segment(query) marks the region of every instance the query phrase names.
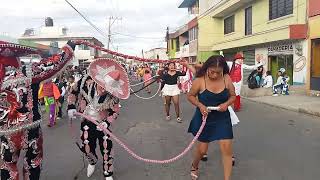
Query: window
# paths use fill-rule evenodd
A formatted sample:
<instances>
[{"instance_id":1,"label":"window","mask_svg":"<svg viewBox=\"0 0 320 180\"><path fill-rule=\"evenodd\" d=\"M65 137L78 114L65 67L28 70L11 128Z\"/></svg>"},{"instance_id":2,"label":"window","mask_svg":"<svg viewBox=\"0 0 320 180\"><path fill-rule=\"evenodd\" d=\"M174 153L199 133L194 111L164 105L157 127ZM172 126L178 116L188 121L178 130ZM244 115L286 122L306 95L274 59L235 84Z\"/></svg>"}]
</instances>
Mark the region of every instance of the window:
<instances>
[{"instance_id":1,"label":"window","mask_svg":"<svg viewBox=\"0 0 320 180\"><path fill-rule=\"evenodd\" d=\"M189 32L189 40L191 41L199 39L198 38L198 27L194 27L190 29Z\"/></svg>"},{"instance_id":2,"label":"window","mask_svg":"<svg viewBox=\"0 0 320 180\"><path fill-rule=\"evenodd\" d=\"M224 20L224 34L228 34L234 32L234 15L233 15L229 17L225 19Z\"/></svg>"},{"instance_id":3,"label":"window","mask_svg":"<svg viewBox=\"0 0 320 180\"><path fill-rule=\"evenodd\" d=\"M78 46L78 50L90 50L90 48L86 45L82 44Z\"/></svg>"},{"instance_id":4,"label":"window","mask_svg":"<svg viewBox=\"0 0 320 180\"><path fill-rule=\"evenodd\" d=\"M177 52L180 51L179 36L176 40L175 38L176 44L176 50Z\"/></svg>"},{"instance_id":5,"label":"window","mask_svg":"<svg viewBox=\"0 0 320 180\"><path fill-rule=\"evenodd\" d=\"M270 20L274 19L291 14L293 13L293 0L269 0L269 18Z\"/></svg>"},{"instance_id":6,"label":"window","mask_svg":"<svg viewBox=\"0 0 320 180\"><path fill-rule=\"evenodd\" d=\"M250 8L245 9L245 35L251 35L252 33L252 7L248 7Z\"/></svg>"}]
</instances>

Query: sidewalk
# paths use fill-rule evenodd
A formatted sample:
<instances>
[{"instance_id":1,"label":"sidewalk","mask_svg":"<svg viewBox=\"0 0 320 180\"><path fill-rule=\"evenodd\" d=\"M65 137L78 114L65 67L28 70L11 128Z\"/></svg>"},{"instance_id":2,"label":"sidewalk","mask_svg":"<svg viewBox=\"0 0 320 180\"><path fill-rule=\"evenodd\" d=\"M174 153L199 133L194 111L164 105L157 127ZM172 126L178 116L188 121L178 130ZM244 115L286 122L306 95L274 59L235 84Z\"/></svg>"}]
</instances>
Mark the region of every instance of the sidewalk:
<instances>
[{"instance_id":1,"label":"sidewalk","mask_svg":"<svg viewBox=\"0 0 320 180\"><path fill-rule=\"evenodd\" d=\"M256 97L248 98L244 97L244 99L246 99L250 101L253 101L258 103L265 104L284 109L302 113L318 116L320 117L320 97L314 97L303 95L291 95L287 96L276 96L278 97L268 96Z\"/></svg>"}]
</instances>

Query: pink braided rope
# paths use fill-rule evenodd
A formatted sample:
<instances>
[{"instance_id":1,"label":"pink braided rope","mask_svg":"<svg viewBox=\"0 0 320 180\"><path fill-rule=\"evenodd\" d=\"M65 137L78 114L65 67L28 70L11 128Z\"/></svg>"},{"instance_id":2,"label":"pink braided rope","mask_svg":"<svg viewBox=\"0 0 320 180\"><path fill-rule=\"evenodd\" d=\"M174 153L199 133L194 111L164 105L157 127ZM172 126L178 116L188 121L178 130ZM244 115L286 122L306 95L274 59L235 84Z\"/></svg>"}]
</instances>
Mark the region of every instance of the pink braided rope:
<instances>
[{"instance_id":1,"label":"pink braided rope","mask_svg":"<svg viewBox=\"0 0 320 180\"><path fill-rule=\"evenodd\" d=\"M77 112L76 115L82 116L82 117L100 127L104 132L108 134L123 148L127 151L130 155L138 160L143 161L147 163L162 164L167 164L178 160L184 156L192 147L202 132L206 123L206 117L203 117L203 120L199 130L196 135L184 151L176 156L170 159L164 160L159 160L147 159L142 157L138 155L126 145L118 138L106 128L103 126L102 126L96 121L92 118L84 114Z\"/></svg>"},{"instance_id":2,"label":"pink braided rope","mask_svg":"<svg viewBox=\"0 0 320 180\"><path fill-rule=\"evenodd\" d=\"M73 40L74 43L79 44L83 44L96 49L107 53L115 56L124 58L125 59L130 59L142 62L153 63L166 63L173 62L177 63L185 61L186 60L180 59L172 60L168 60L150 59L142 58L134 56L132 56L120 53L107 49L101 47L93 44L89 42L82 40Z\"/></svg>"}]
</instances>

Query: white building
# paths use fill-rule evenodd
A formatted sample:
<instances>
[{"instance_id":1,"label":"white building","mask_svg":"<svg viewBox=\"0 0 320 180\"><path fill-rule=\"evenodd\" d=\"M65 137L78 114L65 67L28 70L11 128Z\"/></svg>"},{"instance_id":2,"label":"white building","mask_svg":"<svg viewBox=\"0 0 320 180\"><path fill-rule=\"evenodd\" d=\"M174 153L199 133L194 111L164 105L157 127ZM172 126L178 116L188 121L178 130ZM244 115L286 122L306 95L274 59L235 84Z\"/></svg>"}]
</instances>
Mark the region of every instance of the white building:
<instances>
[{"instance_id":1,"label":"white building","mask_svg":"<svg viewBox=\"0 0 320 180\"><path fill-rule=\"evenodd\" d=\"M151 59L157 59L164 60L168 60L167 49L165 48L154 48L145 52L144 53L144 58Z\"/></svg>"},{"instance_id":2,"label":"white building","mask_svg":"<svg viewBox=\"0 0 320 180\"><path fill-rule=\"evenodd\" d=\"M68 40L77 39L85 40L93 44L100 46L105 46L101 42L94 37L75 36L68 33L68 29L65 27L53 26L53 20L50 18L46 18L45 26L40 28L39 32L37 32L33 29L26 29L24 34L19 38L19 41L30 41L41 44L51 46L51 53L55 53L66 44ZM75 58L73 62L74 66L87 66L94 58L101 57L101 52L94 49L85 45L81 45L76 47L75 52Z\"/></svg>"}]
</instances>

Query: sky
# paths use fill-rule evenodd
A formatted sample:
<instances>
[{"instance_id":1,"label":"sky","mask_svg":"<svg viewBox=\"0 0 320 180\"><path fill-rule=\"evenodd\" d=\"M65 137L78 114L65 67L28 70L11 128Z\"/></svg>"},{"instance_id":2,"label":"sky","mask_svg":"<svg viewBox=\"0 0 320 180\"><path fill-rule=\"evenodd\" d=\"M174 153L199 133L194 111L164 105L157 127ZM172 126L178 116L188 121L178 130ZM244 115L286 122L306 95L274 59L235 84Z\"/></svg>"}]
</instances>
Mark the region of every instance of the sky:
<instances>
[{"instance_id":1,"label":"sky","mask_svg":"<svg viewBox=\"0 0 320 180\"><path fill-rule=\"evenodd\" d=\"M118 49L119 52L140 56L142 49L146 51L152 48L159 47L166 47L165 41L166 27L169 26L172 30L182 25L188 14L187 9L179 9L178 7L182 0L68 0L72 4L100 29L107 34L108 28L108 19L111 15L118 18L111 27L112 41L110 48L114 50ZM54 21L54 26L64 26L68 28L70 33L75 35L90 36L94 36L107 46L107 37L100 34L95 30L83 19L63 0L1 0L2 2L0 8L0 34L5 34L17 38L21 36L26 28L33 28L36 30L43 26L45 17L52 17Z\"/></svg>"}]
</instances>

